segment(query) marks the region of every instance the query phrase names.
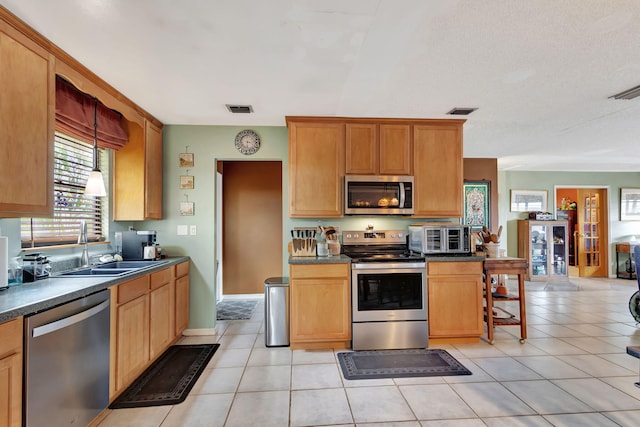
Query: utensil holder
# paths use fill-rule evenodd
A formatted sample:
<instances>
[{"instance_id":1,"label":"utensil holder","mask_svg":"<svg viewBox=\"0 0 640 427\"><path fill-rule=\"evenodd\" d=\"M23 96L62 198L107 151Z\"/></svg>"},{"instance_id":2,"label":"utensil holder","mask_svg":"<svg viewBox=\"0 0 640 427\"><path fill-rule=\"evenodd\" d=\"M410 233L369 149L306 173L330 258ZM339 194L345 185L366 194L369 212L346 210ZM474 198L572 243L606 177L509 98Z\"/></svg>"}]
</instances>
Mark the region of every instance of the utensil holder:
<instances>
[{"instance_id":1,"label":"utensil holder","mask_svg":"<svg viewBox=\"0 0 640 427\"><path fill-rule=\"evenodd\" d=\"M316 256L316 246L317 242L315 238L292 238L292 256L301 257L307 257Z\"/></svg>"}]
</instances>

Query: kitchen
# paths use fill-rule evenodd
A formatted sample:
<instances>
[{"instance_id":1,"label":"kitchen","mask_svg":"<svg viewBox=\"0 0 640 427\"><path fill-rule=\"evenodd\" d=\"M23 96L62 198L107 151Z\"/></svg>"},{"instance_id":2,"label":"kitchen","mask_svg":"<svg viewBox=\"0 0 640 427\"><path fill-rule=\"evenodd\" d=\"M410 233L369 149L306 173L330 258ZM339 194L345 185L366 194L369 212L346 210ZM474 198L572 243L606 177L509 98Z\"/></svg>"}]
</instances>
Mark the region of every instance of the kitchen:
<instances>
[{"instance_id":1,"label":"kitchen","mask_svg":"<svg viewBox=\"0 0 640 427\"><path fill-rule=\"evenodd\" d=\"M184 200L184 192L171 184L163 186L163 203L165 214L162 220L134 222L137 228L158 230L164 248L170 253L190 256L194 267L191 299L193 310L188 329L212 331L216 326L215 317L211 307L215 307L215 270L210 260L215 258L215 250L210 242L216 234L211 220L214 216L215 204L206 183L214 183L212 167L214 159L219 158L247 160L245 156L239 154L233 145L234 137L247 126L203 126L171 125L164 128L163 137L163 177L166 183L177 182L183 171L178 166L176 160L179 154L185 151L185 147L196 155L197 163L192 172L203 185L198 185L190 194L190 200L195 201L197 214L193 217L181 217L174 207ZM615 188L632 185L637 179L637 173L603 174L540 173L494 172L498 177L498 191L491 194L507 194L509 189L521 186L528 187L535 183L551 190L554 182L571 183L581 183L589 180L609 182ZM253 158L283 161L283 198L284 212L288 212L288 153L286 144L288 131L286 127L254 126L254 130L262 137L263 145ZM364 229L367 224L366 220L341 218L327 221L346 229ZM19 228L17 220L5 219L1 222L3 234L8 235L13 242L19 241ZM388 228L405 227L410 220L392 218L376 221L375 228ZM288 230L296 226L315 225L316 220L292 219L283 215L283 229ZM506 200L500 198L499 209L492 209L492 213L502 213L502 218L493 223L503 223L514 218L508 209ZM175 231L178 225L197 225L197 235L178 236ZM507 248L512 252L516 245L510 245L516 235L508 229L505 234L508 238ZM126 229L132 222L119 223L111 222L113 230ZM620 223L615 235L634 234ZM286 253L286 239L283 239L282 253ZM285 259L281 271L286 271L288 267ZM487 179L487 175L481 174L478 179ZM14 243L13 252L17 249Z\"/></svg>"}]
</instances>

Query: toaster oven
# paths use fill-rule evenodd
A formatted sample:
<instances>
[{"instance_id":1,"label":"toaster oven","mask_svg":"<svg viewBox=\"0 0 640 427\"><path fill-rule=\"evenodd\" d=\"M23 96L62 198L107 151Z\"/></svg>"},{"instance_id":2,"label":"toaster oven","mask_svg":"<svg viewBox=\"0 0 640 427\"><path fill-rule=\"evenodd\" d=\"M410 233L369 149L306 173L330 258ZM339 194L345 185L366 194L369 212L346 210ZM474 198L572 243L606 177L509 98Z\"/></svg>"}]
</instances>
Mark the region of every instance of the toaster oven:
<instances>
[{"instance_id":1,"label":"toaster oven","mask_svg":"<svg viewBox=\"0 0 640 427\"><path fill-rule=\"evenodd\" d=\"M430 223L428 224L418 224L409 226L409 249L414 252L425 254L471 254L471 231L469 226L451 223Z\"/></svg>"}]
</instances>

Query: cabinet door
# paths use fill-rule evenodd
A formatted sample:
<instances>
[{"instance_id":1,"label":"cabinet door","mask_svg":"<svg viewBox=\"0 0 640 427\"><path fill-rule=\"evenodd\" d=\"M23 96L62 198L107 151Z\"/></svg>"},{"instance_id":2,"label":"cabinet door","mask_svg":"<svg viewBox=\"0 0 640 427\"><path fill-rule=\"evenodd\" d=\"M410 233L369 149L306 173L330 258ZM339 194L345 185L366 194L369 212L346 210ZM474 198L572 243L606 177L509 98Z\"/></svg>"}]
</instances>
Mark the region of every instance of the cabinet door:
<instances>
[{"instance_id":1,"label":"cabinet door","mask_svg":"<svg viewBox=\"0 0 640 427\"><path fill-rule=\"evenodd\" d=\"M344 124L338 123L289 122L289 217L342 217L343 200L344 152Z\"/></svg>"},{"instance_id":2,"label":"cabinet door","mask_svg":"<svg viewBox=\"0 0 640 427\"><path fill-rule=\"evenodd\" d=\"M25 36L19 33L4 22L0 21L0 114L0 217L51 216L53 208L53 149L55 108L55 83L54 60L52 56Z\"/></svg>"},{"instance_id":3,"label":"cabinet door","mask_svg":"<svg viewBox=\"0 0 640 427\"><path fill-rule=\"evenodd\" d=\"M428 281L429 337L477 337L483 334L482 291L482 275L450 275L448 276L429 276Z\"/></svg>"},{"instance_id":4,"label":"cabinet door","mask_svg":"<svg viewBox=\"0 0 640 427\"><path fill-rule=\"evenodd\" d=\"M145 133L146 139L145 162L145 219L162 219L162 206L163 166L162 159L163 155L162 146L162 130L147 120Z\"/></svg>"},{"instance_id":5,"label":"cabinet door","mask_svg":"<svg viewBox=\"0 0 640 427\"><path fill-rule=\"evenodd\" d=\"M189 290L189 276L183 276L176 279L175 286L175 318L176 336L180 335L187 328L189 321L189 314L190 306L189 297L190 299Z\"/></svg>"},{"instance_id":6,"label":"cabinet door","mask_svg":"<svg viewBox=\"0 0 640 427\"><path fill-rule=\"evenodd\" d=\"M378 126L374 124L346 123L345 136L346 140L345 144L346 174L374 175L379 173L379 159Z\"/></svg>"},{"instance_id":7,"label":"cabinet door","mask_svg":"<svg viewBox=\"0 0 640 427\"><path fill-rule=\"evenodd\" d=\"M150 292L150 358L154 359L164 351L174 339L174 326L172 320L174 319L173 288L169 282Z\"/></svg>"},{"instance_id":8,"label":"cabinet door","mask_svg":"<svg viewBox=\"0 0 640 427\"><path fill-rule=\"evenodd\" d=\"M291 281L290 289L291 307L291 342L343 341L351 338L350 302L349 283L348 278L325 278L321 279L296 279Z\"/></svg>"},{"instance_id":9,"label":"cabinet door","mask_svg":"<svg viewBox=\"0 0 640 427\"><path fill-rule=\"evenodd\" d=\"M413 149L414 157L413 161L415 186L414 191L415 211L414 216L421 217L455 218L462 216L463 199L462 194L463 179L462 148L462 124L458 122L450 124L414 125L413 140Z\"/></svg>"},{"instance_id":10,"label":"cabinet door","mask_svg":"<svg viewBox=\"0 0 640 427\"><path fill-rule=\"evenodd\" d=\"M2 338L0 341L0 426L15 427L20 427L22 424L22 363L23 329L22 317L0 324L0 335Z\"/></svg>"},{"instance_id":11,"label":"cabinet door","mask_svg":"<svg viewBox=\"0 0 640 427\"><path fill-rule=\"evenodd\" d=\"M116 392L125 387L146 368L149 358L149 295L145 294L117 307L116 312Z\"/></svg>"},{"instance_id":12,"label":"cabinet door","mask_svg":"<svg viewBox=\"0 0 640 427\"><path fill-rule=\"evenodd\" d=\"M381 124L380 127L379 153L379 173L383 175L411 175L411 162L412 154L410 125L403 125Z\"/></svg>"}]
</instances>

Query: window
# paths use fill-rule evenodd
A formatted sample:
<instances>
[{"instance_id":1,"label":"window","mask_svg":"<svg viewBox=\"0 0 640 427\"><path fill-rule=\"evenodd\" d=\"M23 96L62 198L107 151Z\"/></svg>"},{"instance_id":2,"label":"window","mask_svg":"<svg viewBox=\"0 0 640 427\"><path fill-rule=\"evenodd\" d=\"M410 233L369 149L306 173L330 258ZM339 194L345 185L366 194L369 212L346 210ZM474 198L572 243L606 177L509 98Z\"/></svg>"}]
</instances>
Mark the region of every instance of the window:
<instances>
[{"instance_id":1,"label":"window","mask_svg":"<svg viewBox=\"0 0 640 427\"><path fill-rule=\"evenodd\" d=\"M103 208L108 206L108 199L83 195L84 188L87 178L93 167L93 145L72 138L56 132L54 144L54 209L52 218L21 218L21 233L22 247L35 247L77 243L80 220L84 219L87 224L89 242L103 239ZM106 162L106 154L104 149L99 149L98 166L104 172L107 168L100 164Z\"/></svg>"}]
</instances>

